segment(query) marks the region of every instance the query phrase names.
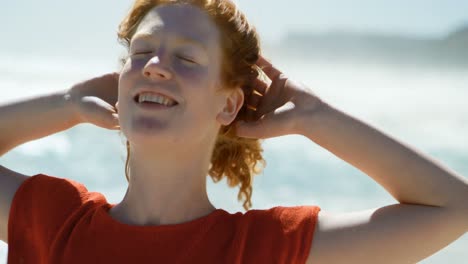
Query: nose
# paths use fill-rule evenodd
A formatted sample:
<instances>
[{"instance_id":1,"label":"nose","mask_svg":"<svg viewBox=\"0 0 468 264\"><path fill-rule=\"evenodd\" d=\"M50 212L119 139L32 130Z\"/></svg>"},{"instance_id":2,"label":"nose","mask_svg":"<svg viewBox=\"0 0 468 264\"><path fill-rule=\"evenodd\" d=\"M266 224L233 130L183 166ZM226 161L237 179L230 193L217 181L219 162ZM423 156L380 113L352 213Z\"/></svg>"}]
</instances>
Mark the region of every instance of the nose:
<instances>
[{"instance_id":1,"label":"nose","mask_svg":"<svg viewBox=\"0 0 468 264\"><path fill-rule=\"evenodd\" d=\"M154 57L150 59L143 69L142 72L145 77L156 80L167 80L172 78L172 73L167 69L164 66L161 62L159 56L154 56Z\"/></svg>"}]
</instances>

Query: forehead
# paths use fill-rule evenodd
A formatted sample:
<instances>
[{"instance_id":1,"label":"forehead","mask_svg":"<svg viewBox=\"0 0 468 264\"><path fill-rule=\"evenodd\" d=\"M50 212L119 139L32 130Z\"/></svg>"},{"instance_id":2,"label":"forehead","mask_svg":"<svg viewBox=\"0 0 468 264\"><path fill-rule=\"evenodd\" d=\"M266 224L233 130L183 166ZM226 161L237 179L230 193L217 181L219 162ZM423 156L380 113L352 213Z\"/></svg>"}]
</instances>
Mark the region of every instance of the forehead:
<instances>
[{"instance_id":1,"label":"forehead","mask_svg":"<svg viewBox=\"0 0 468 264\"><path fill-rule=\"evenodd\" d=\"M218 28L208 15L204 11L197 7L186 4L179 5L169 4L167 5L157 6L150 10L147 15L143 18L134 35L151 35L155 36L162 35L178 35L176 36L192 39L198 41L207 46L212 46L218 44L219 35Z\"/></svg>"}]
</instances>

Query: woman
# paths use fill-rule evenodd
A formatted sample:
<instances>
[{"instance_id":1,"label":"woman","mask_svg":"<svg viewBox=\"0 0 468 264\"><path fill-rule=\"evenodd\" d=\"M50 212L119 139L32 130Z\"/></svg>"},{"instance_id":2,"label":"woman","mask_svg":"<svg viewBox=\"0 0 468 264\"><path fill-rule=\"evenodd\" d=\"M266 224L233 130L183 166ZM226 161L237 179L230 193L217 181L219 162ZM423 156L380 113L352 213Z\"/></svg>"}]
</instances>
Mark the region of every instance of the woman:
<instances>
[{"instance_id":1,"label":"woman","mask_svg":"<svg viewBox=\"0 0 468 264\"><path fill-rule=\"evenodd\" d=\"M1 239L9 244L8 263L78 263L89 262L110 263L147 262L176 263L401 263L416 262L436 252L465 233L468 225L468 184L467 180L381 132L337 109L317 96L305 86L294 82L261 56L256 32L229 0L159 1L138 0L120 26L119 37L129 50L120 74L110 74L80 83L66 91L0 107L0 153L4 153L18 145L87 122L108 129L120 130L126 136L128 155L126 173L129 185L123 201L115 205L108 204L102 194L90 192L80 183L41 174L28 177L2 167L0 174L0 205ZM251 181L258 163L263 161L258 139L300 133L365 172L386 189L400 203L373 210L344 214L326 213L317 206L275 207L268 210L251 210L245 213L230 214L213 206L206 195L205 179L207 172L215 181L227 176L230 185L240 185L239 198L244 200L244 208L250 209ZM263 72L269 80L258 76ZM37 125L32 118L42 121Z\"/></svg>"}]
</instances>

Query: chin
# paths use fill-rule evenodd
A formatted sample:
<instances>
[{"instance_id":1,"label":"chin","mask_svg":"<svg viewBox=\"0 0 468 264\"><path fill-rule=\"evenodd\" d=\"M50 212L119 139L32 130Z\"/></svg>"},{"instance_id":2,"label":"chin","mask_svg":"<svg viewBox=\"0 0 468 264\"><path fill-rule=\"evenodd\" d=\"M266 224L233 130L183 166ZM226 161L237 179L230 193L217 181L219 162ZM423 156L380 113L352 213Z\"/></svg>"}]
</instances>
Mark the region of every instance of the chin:
<instances>
[{"instance_id":1,"label":"chin","mask_svg":"<svg viewBox=\"0 0 468 264\"><path fill-rule=\"evenodd\" d=\"M176 129L167 122L159 121L153 118L140 118L137 120L132 120L130 125L122 126L121 129L126 138L132 143L139 145L145 145L143 144L154 145L175 144L180 138L184 136L179 134L181 130Z\"/></svg>"},{"instance_id":2,"label":"chin","mask_svg":"<svg viewBox=\"0 0 468 264\"><path fill-rule=\"evenodd\" d=\"M211 124L200 124L203 122L197 122L196 118L180 120L180 122L173 122L176 120L166 119L162 119L145 116L137 116L139 117L132 118L122 124L121 129L126 138L135 145L147 147L163 148L167 147L172 148L176 147L180 149L185 149L189 146L196 146L205 145L211 136L216 136L216 134L212 135L211 130L206 128Z\"/></svg>"}]
</instances>

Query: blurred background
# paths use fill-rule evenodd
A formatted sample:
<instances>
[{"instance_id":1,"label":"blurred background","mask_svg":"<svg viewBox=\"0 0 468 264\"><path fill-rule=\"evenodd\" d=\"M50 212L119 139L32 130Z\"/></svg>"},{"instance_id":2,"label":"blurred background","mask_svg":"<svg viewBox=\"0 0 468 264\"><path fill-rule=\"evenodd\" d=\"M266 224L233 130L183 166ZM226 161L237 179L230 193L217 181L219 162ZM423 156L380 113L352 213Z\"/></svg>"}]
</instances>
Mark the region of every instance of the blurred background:
<instances>
[{"instance_id":1,"label":"blurred background","mask_svg":"<svg viewBox=\"0 0 468 264\"><path fill-rule=\"evenodd\" d=\"M468 57L468 0L390 0L292 0L288 1L238 0L238 4L257 28L263 41L264 54L289 76L306 84L328 102L423 152L466 177L468 173ZM1 40L0 45L0 104L53 91L66 89L78 81L120 69L118 60L125 52L116 39L117 26L130 7L132 1L91 0L73 1L34 0L3 1L0 5ZM388 193L368 176L302 136L287 136L264 141L264 150L267 166L263 173L255 178L253 196L253 209L265 209L275 206L318 205L324 210L335 212L346 212L369 209L397 203ZM110 203L118 203L123 198L127 185L124 172L125 154L124 141L117 132L107 131L89 124L82 124L63 132L19 146L0 158L1 165L28 175L44 174L76 180L85 184L89 190L103 193ZM225 181L215 184L207 177L209 195L215 206L231 212L244 211L236 198L238 189L229 189ZM465 263L468 256L468 236L466 235L420 263ZM0 242L0 263L6 263L7 244Z\"/></svg>"}]
</instances>

